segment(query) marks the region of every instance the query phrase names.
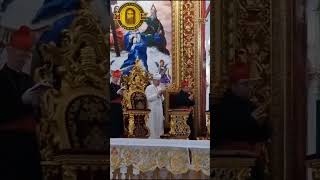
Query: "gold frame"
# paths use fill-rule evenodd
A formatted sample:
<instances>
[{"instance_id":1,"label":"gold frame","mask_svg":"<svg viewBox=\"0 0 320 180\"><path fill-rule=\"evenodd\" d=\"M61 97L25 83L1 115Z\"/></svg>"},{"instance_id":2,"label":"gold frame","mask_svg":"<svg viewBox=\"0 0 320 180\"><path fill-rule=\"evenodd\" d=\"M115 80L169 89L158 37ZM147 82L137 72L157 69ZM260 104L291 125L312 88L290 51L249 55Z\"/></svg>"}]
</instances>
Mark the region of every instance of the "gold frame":
<instances>
[{"instance_id":1,"label":"gold frame","mask_svg":"<svg viewBox=\"0 0 320 180\"><path fill-rule=\"evenodd\" d=\"M201 111L201 79L200 75L202 64L202 62L198 60L203 58L201 52L201 34L195 29L200 29L202 21L201 20L201 1L184 0L186 1L172 1L172 33L173 31L172 40L172 85L167 89L170 91L178 91L180 87L181 82L186 79L190 82L193 90L192 91L195 96L194 119L195 133L196 135L198 130L206 127L200 127L201 123L201 120L205 122L205 119L201 119L201 114L206 113ZM166 112L165 124L165 128L169 126L169 116ZM167 100L165 106L165 110L167 113L169 105Z\"/></svg>"},{"instance_id":2,"label":"gold frame","mask_svg":"<svg viewBox=\"0 0 320 180\"><path fill-rule=\"evenodd\" d=\"M101 135L96 138L90 138L90 142L94 141L95 149L87 148L80 152L77 150L80 149L78 136L76 136L76 126L75 122L66 118L66 112L75 99L84 96L94 96L106 102L108 112L110 109L107 97L109 93L109 83L106 84L110 68L107 59L109 52L104 40L104 34L100 26L98 19L93 14L90 8L90 2L83 0L79 11L77 11L76 17L70 27L62 32L61 46L57 46L53 43L41 44L39 46L40 53L43 58L44 65L36 68L34 77L37 82L47 82L52 80L52 67L55 66L61 79L61 87L58 89L50 89L45 92L42 97L41 106L42 117L40 123L40 137L41 164L44 172L43 175L45 179L61 176L62 179L67 179L72 180L77 178L79 169L86 170L93 168L91 178L95 175L97 171L107 172L108 157L102 152L106 150L105 141L105 136ZM68 149L68 152L60 153L60 152ZM106 123L103 117L101 123ZM104 132L100 128L98 132ZM96 131L90 134L97 134ZM91 130L95 130L94 125ZM77 52L80 52L78 56Z\"/></svg>"},{"instance_id":3,"label":"gold frame","mask_svg":"<svg viewBox=\"0 0 320 180\"><path fill-rule=\"evenodd\" d=\"M61 87L59 90L53 89L46 91L42 98L42 113L45 115L42 118L40 126L41 126L40 133L44 141L50 135L55 136L57 140L45 143L59 144L60 149L71 149L70 139L65 121L65 112L68 105L76 98L85 95L92 95L104 99L109 93L109 88L105 84L107 77L109 66L105 59L107 56L107 48L103 45L104 41L98 40L103 38L103 33L98 24L97 21L89 9L85 8L78 12L78 16L69 29L64 31L64 35L62 41L64 42L61 47L58 47L53 44L41 44L40 49L41 53L44 57L44 62L49 63L50 66L45 65L36 69L35 79L40 82L45 82L50 80L51 72L50 67L54 65L60 66L59 67L58 73L61 74ZM73 59L74 51L80 49L81 49L81 56L77 59L80 63ZM86 42L87 47L83 48L79 46L84 42ZM90 82L95 85L88 86L88 82ZM43 150L43 154L47 154ZM87 30L89 28L91 32Z\"/></svg>"},{"instance_id":4,"label":"gold frame","mask_svg":"<svg viewBox=\"0 0 320 180\"><path fill-rule=\"evenodd\" d=\"M201 93L201 75L200 75L203 62L198 59L203 59L201 51L201 43L202 39L201 33L198 33L197 29L200 29L204 22L201 16L201 5L202 1L185 0L183 1L171 1L172 19L172 51L171 55L172 61L171 73L172 77L172 83L170 87L168 87L168 91L178 91L183 80L187 80L190 82L195 99L194 116L194 124L195 134L197 135L198 130L206 129L205 124L205 111L202 112L201 106L202 102ZM169 116L167 112L165 118L165 127L169 127ZM168 101L166 101L165 108L165 112L169 111L168 110Z\"/></svg>"},{"instance_id":5,"label":"gold frame","mask_svg":"<svg viewBox=\"0 0 320 180\"><path fill-rule=\"evenodd\" d=\"M142 68L141 62L142 61L137 59L133 68L129 76L124 76L122 79L122 84L126 87L127 87L123 94L122 104L123 110L124 124L126 125L127 119L128 121L128 127L124 127L125 129L125 134L128 134L128 137L137 137L135 133L134 135L135 125L135 116L138 115L144 115L145 117L145 122L144 127L148 132L146 136L147 137L151 136L150 135L150 131L148 127L146 126L148 119L150 110L149 109L145 109L141 110L133 109L132 105L131 96L135 93L140 93L144 94L145 93L145 89L150 79L150 75L145 72Z\"/></svg>"}]
</instances>

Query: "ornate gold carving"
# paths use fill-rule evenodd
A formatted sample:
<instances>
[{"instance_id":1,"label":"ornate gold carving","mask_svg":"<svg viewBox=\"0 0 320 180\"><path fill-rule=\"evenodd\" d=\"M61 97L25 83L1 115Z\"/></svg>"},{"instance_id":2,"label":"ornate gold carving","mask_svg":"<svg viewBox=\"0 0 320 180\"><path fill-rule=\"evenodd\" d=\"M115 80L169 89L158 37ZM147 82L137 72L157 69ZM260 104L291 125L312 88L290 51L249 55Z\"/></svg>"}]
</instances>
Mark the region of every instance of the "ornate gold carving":
<instances>
[{"instance_id":1,"label":"ornate gold carving","mask_svg":"<svg viewBox=\"0 0 320 180\"><path fill-rule=\"evenodd\" d=\"M133 114L129 114L129 129L128 127L129 131L129 137L134 137L134 128L135 130L134 116Z\"/></svg>"},{"instance_id":2,"label":"ornate gold carving","mask_svg":"<svg viewBox=\"0 0 320 180\"><path fill-rule=\"evenodd\" d=\"M211 175L212 179L217 180L246 180L250 178L251 178L251 172L252 168L253 166L254 168L256 159L254 158L241 158L231 157L233 158L227 157L219 157L214 158L211 158Z\"/></svg>"},{"instance_id":3,"label":"ornate gold carving","mask_svg":"<svg viewBox=\"0 0 320 180\"><path fill-rule=\"evenodd\" d=\"M169 110L170 122L170 130L169 134L174 138L178 138L187 139L191 133L189 125L187 124L187 120L189 116L190 112L189 110L179 110L181 111L175 110Z\"/></svg>"},{"instance_id":4,"label":"ornate gold carving","mask_svg":"<svg viewBox=\"0 0 320 180\"><path fill-rule=\"evenodd\" d=\"M182 9L183 13L182 15L183 19L183 27L184 27L182 31L183 33L183 48L182 52L183 54L182 58L184 62L181 65L181 77L183 77L187 80L188 80L192 87L194 87L195 80L194 77L195 73L196 73L194 69L195 65L194 57L195 55L195 45L196 41L195 36L195 22L194 22L196 18L195 15L195 2L190 0L186 0L188 1L183 1L183 5Z\"/></svg>"},{"instance_id":5,"label":"ornate gold carving","mask_svg":"<svg viewBox=\"0 0 320 180\"><path fill-rule=\"evenodd\" d=\"M149 128L146 126L149 116L148 117L150 110L127 110L127 112L129 115L129 132L128 136L131 137L147 137L150 135Z\"/></svg>"},{"instance_id":6,"label":"ornate gold carving","mask_svg":"<svg viewBox=\"0 0 320 180\"><path fill-rule=\"evenodd\" d=\"M202 94L200 90L201 82L200 71L202 67L201 63L203 63L198 60L201 59L200 51L201 47L198 45L201 41L200 37L201 33L198 33L198 29L202 22L196 20L201 18L201 12L200 7L201 1L185 0L187 1L172 1L172 11L173 23L172 30L173 34L172 43L172 84L170 88L175 90L179 89L181 84L182 80L188 80L192 87L193 93L197 99L194 101L196 101L194 121L198 124L202 121L206 121L200 118L201 113L203 113L200 107ZM165 126L167 129L169 125L168 118L169 118L166 114L165 122ZM168 101L165 101L166 105L165 106L169 108Z\"/></svg>"},{"instance_id":7,"label":"ornate gold carving","mask_svg":"<svg viewBox=\"0 0 320 180\"><path fill-rule=\"evenodd\" d=\"M181 62L180 60L183 54L181 50L183 46L182 45L182 32L181 34L182 28L182 7L181 9L183 1L172 1L172 15L173 19L172 33L173 31L172 45L173 49L172 54L172 87L178 88L179 85L181 81L180 79L181 75L180 76L181 68Z\"/></svg>"},{"instance_id":8,"label":"ornate gold carving","mask_svg":"<svg viewBox=\"0 0 320 180\"><path fill-rule=\"evenodd\" d=\"M199 76L198 61L196 53L197 46L201 39L197 39L195 32L199 30L197 24L196 19L200 18L196 12L200 6L197 1L187 0L188 1L183 1L182 6L182 16L183 22L182 20L183 29L181 29L182 33L183 41L183 47L181 52L181 56L183 60L181 63L181 77L184 77L180 81L188 80L192 88L193 94L195 94L195 98L196 103L194 109L195 116L194 117L196 122L200 122L200 118L198 117L200 108L200 99L201 95L199 89L201 80ZM199 34L201 33L196 33ZM197 124L199 123L194 123Z\"/></svg>"},{"instance_id":9,"label":"ornate gold carving","mask_svg":"<svg viewBox=\"0 0 320 180\"><path fill-rule=\"evenodd\" d=\"M170 129L169 133L170 135L174 135L175 133L176 121L172 121L174 120L170 121Z\"/></svg>"},{"instance_id":10,"label":"ornate gold carving","mask_svg":"<svg viewBox=\"0 0 320 180\"><path fill-rule=\"evenodd\" d=\"M136 60L136 62L131 72L128 76L123 77L122 85L127 87L123 94L122 107L123 105L124 122L129 125L125 129L128 137L149 137L149 130L146 124L148 116L150 111L147 107L147 100L145 94L145 89L148 84L150 79L151 79L151 75L146 73L143 69L140 60Z\"/></svg>"},{"instance_id":11,"label":"ornate gold carving","mask_svg":"<svg viewBox=\"0 0 320 180\"><path fill-rule=\"evenodd\" d=\"M207 135L208 139L210 139L210 112L206 112L206 121Z\"/></svg>"},{"instance_id":12,"label":"ornate gold carving","mask_svg":"<svg viewBox=\"0 0 320 180\"><path fill-rule=\"evenodd\" d=\"M43 172L43 180L57 180L79 179L79 174L77 173L81 171L86 172L91 174L91 178L96 177L100 175L100 178L106 178L109 171L108 166L108 161L105 155L63 155L59 156L55 156L54 161L46 161L42 162Z\"/></svg>"},{"instance_id":13,"label":"ornate gold carving","mask_svg":"<svg viewBox=\"0 0 320 180\"><path fill-rule=\"evenodd\" d=\"M98 21L90 11L88 1L81 1L81 9L77 11L75 19L69 29L63 31L61 37L62 41L58 44L51 43L39 45L39 49L43 58L43 66L36 69L35 78L38 81L58 82L56 87L45 92L41 104L42 118L40 122L40 143L42 162L43 167L47 173L46 179L50 179L53 175L48 175L49 170L61 169L55 179L77 179L79 170L88 168L94 170L96 166L100 166L100 170L106 172L107 157L105 155L97 157L93 155L77 154L75 150L80 149L93 152L99 154L97 150L102 151L106 151L105 140L105 128L109 103L105 96L109 93L109 83L107 83L107 77L109 69L109 63L107 62L108 50L104 41L104 34L100 28ZM66 150L71 154L62 154L63 158L57 155ZM94 176L95 172L91 172L92 176ZM79 112L82 116L77 116Z\"/></svg>"},{"instance_id":14,"label":"ornate gold carving","mask_svg":"<svg viewBox=\"0 0 320 180\"><path fill-rule=\"evenodd\" d=\"M100 138L105 136L104 129L100 127L105 127L105 122L104 120L107 115L106 103L105 99L98 96L90 95L84 95L75 98L74 100L70 102L66 109L65 113L66 113L65 119L66 123L66 127L70 130L68 133L72 147L77 148L96 149L98 150L105 149L105 141ZM82 139L84 140L78 138L79 131L83 133L80 134L86 136ZM87 128L90 127L90 129Z\"/></svg>"},{"instance_id":15,"label":"ornate gold carving","mask_svg":"<svg viewBox=\"0 0 320 180\"><path fill-rule=\"evenodd\" d=\"M236 62L248 63L250 67L251 77L254 78L259 78L259 80L252 84L252 99L259 107L264 108L267 115L269 103L271 87L270 50L271 39L270 32L270 1L260 1L257 3L252 4L242 0L237 0L236 2L226 1L223 2L223 6L225 10L221 16L225 19L224 24L221 26L226 30L221 34L216 34L216 36L222 35L222 48L227 52L222 52L221 55L222 60L218 59L214 60L215 73L212 73L214 94L216 99L219 99L228 87L229 86L228 77L228 72L230 71L230 67Z\"/></svg>"},{"instance_id":16,"label":"ornate gold carving","mask_svg":"<svg viewBox=\"0 0 320 180\"><path fill-rule=\"evenodd\" d=\"M200 74L202 66L200 61L201 57L200 52L201 47L199 45L201 41L201 33L197 33L202 22L196 20L201 18L201 12L200 7L201 1L185 0L187 1L172 1L173 27L172 32L173 30L172 46L173 44L172 63L172 77L173 79L171 89L176 90L180 88L180 85L183 80L188 80L192 86L193 92L196 98L195 102L196 100L194 121L198 123L195 124L203 124L199 122L205 120L201 120L201 110L200 106L202 99L201 90L201 79ZM166 115L165 123L165 127L168 128L169 124L168 119L168 115ZM169 107L169 103L170 102L166 101L166 107Z\"/></svg>"},{"instance_id":17,"label":"ornate gold carving","mask_svg":"<svg viewBox=\"0 0 320 180\"><path fill-rule=\"evenodd\" d=\"M215 180L246 180L250 178L251 176L250 171L251 173L251 168L217 168L213 168L213 172L212 173L214 174L212 179Z\"/></svg>"},{"instance_id":18,"label":"ornate gold carving","mask_svg":"<svg viewBox=\"0 0 320 180\"><path fill-rule=\"evenodd\" d=\"M36 70L37 80L42 81L50 81L53 73L53 68L55 67L61 81L61 88L58 90L53 89L46 92L43 99L43 105L42 112L46 115L42 117L41 132L41 137L47 137L50 139L43 139L44 151L48 151L50 146L56 147L59 143L59 149L71 148L70 140L68 137L67 127L65 123L65 111L71 101L80 96L91 95L104 99L108 91L106 75L108 74L108 67L106 62L107 50L103 40L103 34L94 16L91 14L89 9L84 8L78 12L78 15L69 30L65 30L62 39L61 48L53 44L44 44L40 46L40 50L43 56L45 65ZM48 156L48 152L43 152L42 156ZM74 132L74 126L69 130ZM44 142L49 140L53 142ZM75 140L77 137L73 137Z\"/></svg>"},{"instance_id":19,"label":"ornate gold carving","mask_svg":"<svg viewBox=\"0 0 320 180\"><path fill-rule=\"evenodd\" d=\"M123 77L123 85L128 88L124 91L124 93L122 103L124 109L124 113L127 109L131 109L133 108L133 104L132 103L131 98L134 93L140 93L144 94L145 93L145 89L149 82L151 78L150 74L147 74L142 67L141 62L141 60L137 60L129 76L127 76Z\"/></svg>"},{"instance_id":20,"label":"ornate gold carving","mask_svg":"<svg viewBox=\"0 0 320 180\"><path fill-rule=\"evenodd\" d=\"M212 71L211 74L212 84L211 93L213 96L213 103L218 103L223 94L230 85L228 74L232 65L237 62L247 63L250 67L251 78L255 78L259 80L250 83L252 93L251 95L251 99L257 106L259 108L263 109L265 116L261 121L270 119L271 87L271 77L272 79L271 68L271 0L263 1L259 1L252 3L254 1L238 0L233 1L215 1L215 6L214 17L212 20L212 24L215 29L214 32L214 40L212 44L214 53L214 60L211 66Z\"/></svg>"},{"instance_id":21,"label":"ornate gold carving","mask_svg":"<svg viewBox=\"0 0 320 180\"><path fill-rule=\"evenodd\" d=\"M139 120L136 126L137 127L139 127L136 130L137 137L149 137L150 133L150 131L148 127L146 125L149 118L149 115L150 111L142 111L141 113L141 111L137 113L134 113L138 115L136 116L140 116Z\"/></svg>"}]
</instances>

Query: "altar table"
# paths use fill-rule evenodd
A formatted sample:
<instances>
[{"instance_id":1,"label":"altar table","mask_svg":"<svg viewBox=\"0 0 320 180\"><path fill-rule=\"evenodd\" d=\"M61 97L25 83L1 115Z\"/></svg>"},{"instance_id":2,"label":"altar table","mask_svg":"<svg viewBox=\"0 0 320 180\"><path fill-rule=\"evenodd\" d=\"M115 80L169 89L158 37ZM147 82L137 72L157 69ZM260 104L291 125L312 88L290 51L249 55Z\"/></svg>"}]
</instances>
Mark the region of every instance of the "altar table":
<instances>
[{"instance_id":1,"label":"altar table","mask_svg":"<svg viewBox=\"0 0 320 180\"><path fill-rule=\"evenodd\" d=\"M210 169L210 140L190 140L168 139L145 139L123 138L110 139L110 179L209 179Z\"/></svg>"}]
</instances>

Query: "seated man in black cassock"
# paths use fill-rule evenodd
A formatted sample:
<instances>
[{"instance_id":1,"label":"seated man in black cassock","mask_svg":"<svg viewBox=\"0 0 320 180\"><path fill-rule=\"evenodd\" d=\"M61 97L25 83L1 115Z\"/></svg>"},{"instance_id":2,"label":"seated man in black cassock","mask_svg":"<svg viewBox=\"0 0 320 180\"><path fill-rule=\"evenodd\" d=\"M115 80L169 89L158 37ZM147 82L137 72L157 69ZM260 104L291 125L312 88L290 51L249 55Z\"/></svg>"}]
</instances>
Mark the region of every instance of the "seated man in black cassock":
<instances>
[{"instance_id":1,"label":"seated man in black cassock","mask_svg":"<svg viewBox=\"0 0 320 180\"><path fill-rule=\"evenodd\" d=\"M183 81L181 85L181 89L179 93L176 95L175 102L175 107L179 109L192 109L192 108L195 104L193 94L190 93L190 89L188 81ZM190 139L195 139L194 135L195 137L193 126L193 121L192 112L191 112L187 121L188 126L189 125L191 132L189 138Z\"/></svg>"},{"instance_id":2,"label":"seated man in black cassock","mask_svg":"<svg viewBox=\"0 0 320 180\"><path fill-rule=\"evenodd\" d=\"M110 85L111 91L110 89L111 97L110 95L111 105L111 137L114 138L118 138L122 137L124 132L123 115L122 105L121 101L122 101L123 90L124 90L119 84L119 83L121 76L121 71L119 70L117 70L112 73L112 81Z\"/></svg>"},{"instance_id":3,"label":"seated man in black cassock","mask_svg":"<svg viewBox=\"0 0 320 180\"><path fill-rule=\"evenodd\" d=\"M231 142L246 142L250 144L254 144L260 142L266 141L270 135L268 129L266 125L263 121L257 121L262 119L266 116L264 113L264 109L259 108L257 109L253 103L249 99L249 81L250 83L249 74L249 68L246 64L240 63L233 66L230 76L231 88L227 90L217 107L214 109L216 113L216 118L214 118L213 127L214 125L213 136L217 146Z\"/></svg>"},{"instance_id":4,"label":"seated man in black cassock","mask_svg":"<svg viewBox=\"0 0 320 180\"><path fill-rule=\"evenodd\" d=\"M34 83L32 78L28 74L21 72L25 64L32 59L32 51L33 39L31 31L28 27L22 26L20 29L12 34L10 42L6 48L7 54L7 61L0 71L0 81L1 85L0 92L0 140L1 144L0 153L0 179L27 179L38 180L42 179L41 175L40 154L37 137L38 125L37 121L39 118L36 110L39 108L40 97L44 91L51 87L50 85L42 83Z\"/></svg>"}]
</instances>

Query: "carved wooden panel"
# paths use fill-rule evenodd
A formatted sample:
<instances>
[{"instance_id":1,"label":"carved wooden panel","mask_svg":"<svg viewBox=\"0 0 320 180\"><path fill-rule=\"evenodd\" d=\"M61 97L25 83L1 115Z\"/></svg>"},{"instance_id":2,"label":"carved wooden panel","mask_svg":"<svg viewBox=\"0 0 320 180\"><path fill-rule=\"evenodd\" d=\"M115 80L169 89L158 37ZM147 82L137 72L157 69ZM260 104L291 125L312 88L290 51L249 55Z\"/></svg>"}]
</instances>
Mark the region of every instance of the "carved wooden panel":
<instances>
[{"instance_id":1,"label":"carved wooden panel","mask_svg":"<svg viewBox=\"0 0 320 180\"><path fill-rule=\"evenodd\" d=\"M45 92L42 99L41 109L42 113L40 124L40 148L45 180L55 179L72 180L90 179L99 180L104 179L109 176L107 166L108 160L107 153L108 147L106 144L106 129L109 107L108 99L106 98L109 93L109 85L107 76L109 73L109 63L107 62L108 50L104 41L104 35L96 18L89 9L89 1L82 1L81 9L77 12L76 17L69 29L65 29L62 33L61 38L62 43L58 46L52 43L39 45L43 60L43 66L36 69L36 80L41 82L45 81L49 82L58 81L59 85Z\"/></svg>"},{"instance_id":2,"label":"carved wooden panel","mask_svg":"<svg viewBox=\"0 0 320 180\"><path fill-rule=\"evenodd\" d=\"M85 95L77 97L71 101L66 109L66 118L65 116L66 122L66 126L68 130L68 135L70 142L72 148L78 148L76 149L82 148L94 150L101 150L106 148L104 138L100 137L105 137L106 125L105 126L106 121L105 120L107 116L107 107L105 99L103 98L91 95Z\"/></svg>"},{"instance_id":3,"label":"carved wooden panel","mask_svg":"<svg viewBox=\"0 0 320 180\"><path fill-rule=\"evenodd\" d=\"M228 74L233 64L237 62L242 62L248 64L250 68L250 77L257 80L249 83L252 89L251 100L259 107L263 108L266 115L265 120L271 125L270 106L272 97L271 94L271 80L272 76L271 69L271 47L272 39L271 26L271 0L227 0L225 1L214 1L213 19L211 23L214 29L213 38L211 57L214 57L211 66L211 99L215 104L221 98L228 87L230 86ZM214 113L212 116L214 124Z\"/></svg>"}]
</instances>

